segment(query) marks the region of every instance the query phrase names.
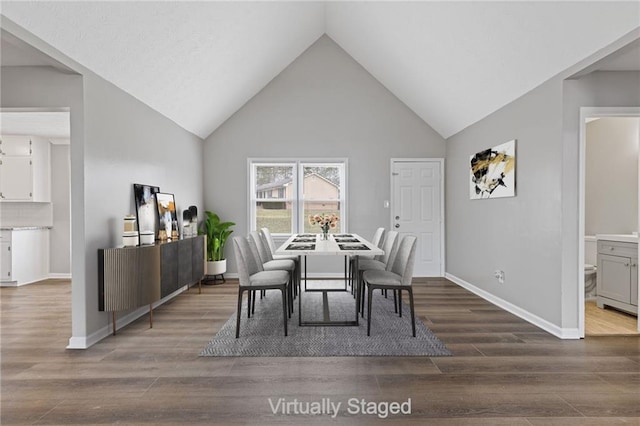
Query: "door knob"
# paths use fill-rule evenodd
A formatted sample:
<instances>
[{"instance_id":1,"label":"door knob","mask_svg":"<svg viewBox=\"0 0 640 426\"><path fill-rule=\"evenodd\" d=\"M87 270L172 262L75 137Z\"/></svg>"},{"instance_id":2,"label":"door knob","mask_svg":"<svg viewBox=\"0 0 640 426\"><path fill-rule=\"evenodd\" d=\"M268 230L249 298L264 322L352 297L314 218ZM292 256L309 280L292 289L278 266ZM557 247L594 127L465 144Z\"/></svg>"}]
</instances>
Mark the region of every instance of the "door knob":
<instances>
[{"instance_id":1,"label":"door knob","mask_svg":"<svg viewBox=\"0 0 640 426\"><path fill-rule=\"evenodd\" d=\"M396 216L395 219L398 220L401 218L398 216Z\"/></svg>"},{"instance_id":2,"label":"door knob","mask_svg":"<svg viewBox=\"0 0 640 426\"><path fill-rule=\"evenodd\" d=\"M395 228L399 228L401 226L399 224L395 224Z\"/></svg>"}]
</instances>

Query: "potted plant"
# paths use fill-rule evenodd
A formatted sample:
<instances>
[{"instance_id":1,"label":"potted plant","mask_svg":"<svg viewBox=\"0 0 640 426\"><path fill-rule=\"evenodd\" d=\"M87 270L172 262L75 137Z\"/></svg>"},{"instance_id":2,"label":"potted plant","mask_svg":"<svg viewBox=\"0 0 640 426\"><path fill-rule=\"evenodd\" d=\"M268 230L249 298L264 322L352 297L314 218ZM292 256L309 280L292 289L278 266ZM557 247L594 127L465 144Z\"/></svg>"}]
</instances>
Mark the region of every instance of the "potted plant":
<instances>
[{"instance_id":1,"label":"potted plant","mask_svg":"<svg viewBox=\"0 0 640 426\"><path fill-rule=\"evenodd\" d=\"M227 239L234 230L229 229L236 224L233 222L222 222L216 213L209 211L205 211L206 217L203 224L204 232L207 237L207 275L220 275L226 273L226 260L224 257L224 250Z\"/></svg>"}]
</instances>

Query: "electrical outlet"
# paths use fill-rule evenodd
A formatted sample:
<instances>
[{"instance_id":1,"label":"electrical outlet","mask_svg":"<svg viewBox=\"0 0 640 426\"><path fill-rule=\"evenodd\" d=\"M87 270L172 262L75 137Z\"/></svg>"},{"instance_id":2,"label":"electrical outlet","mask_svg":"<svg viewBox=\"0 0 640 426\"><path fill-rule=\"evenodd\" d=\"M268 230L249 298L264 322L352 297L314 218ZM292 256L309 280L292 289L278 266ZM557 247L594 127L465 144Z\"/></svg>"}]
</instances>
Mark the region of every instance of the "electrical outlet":
<instances>
[{"instance_id":1,"label":"electrical outlet","mask_svg":"<svg viewBox=\"0 0 640 426\"><path fill-rule=\"evenodd\" d=\"M494 275L494 276L498 281L500 284L504 284L505 280L505 275L504 271L500 270L495 270Z\"/></svg>"}]
</instances>

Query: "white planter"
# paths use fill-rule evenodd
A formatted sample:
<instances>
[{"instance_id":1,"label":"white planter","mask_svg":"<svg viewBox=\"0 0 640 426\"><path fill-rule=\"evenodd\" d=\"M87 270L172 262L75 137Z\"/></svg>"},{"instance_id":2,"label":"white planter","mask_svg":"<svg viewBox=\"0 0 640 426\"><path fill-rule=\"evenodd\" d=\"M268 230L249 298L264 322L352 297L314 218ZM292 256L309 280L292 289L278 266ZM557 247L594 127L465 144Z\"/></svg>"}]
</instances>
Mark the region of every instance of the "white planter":
<instances>
[{"instance_id":1,"label":"white planter","mask_svg":"<svg viewBox=\"0 0 640 426\"><path fill-rule=\"evenodd\" d=\"M227 268L226 259L222 259L224 260L216 261L207 261L206 266L207 264L207 275L212 275L212 276L224 274L225 273Z\"/></svg>"}]
</instances>

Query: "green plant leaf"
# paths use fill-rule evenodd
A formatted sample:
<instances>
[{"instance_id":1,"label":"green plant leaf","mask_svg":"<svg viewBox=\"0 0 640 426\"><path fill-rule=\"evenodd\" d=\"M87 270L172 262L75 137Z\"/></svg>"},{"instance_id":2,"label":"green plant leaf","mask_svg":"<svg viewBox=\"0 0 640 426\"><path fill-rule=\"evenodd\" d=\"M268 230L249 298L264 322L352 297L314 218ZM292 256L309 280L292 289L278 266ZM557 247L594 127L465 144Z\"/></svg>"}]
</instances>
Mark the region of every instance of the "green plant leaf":
<instances>
[{"instance_id":1,"label":"green plant leaf","mask_svg":"<svg viewBox=\"0 0 640 426\"><path fill-rule=\"evenodd\" d=\"M222 222L216 213L209 211L205 211L206 218L203 224L204 230L207 237L207 257L208 261L216 261L224 259L224 250L227 239L234 230L228 229L236 224L233 222Z\"/></svg>"}]
</instances>

